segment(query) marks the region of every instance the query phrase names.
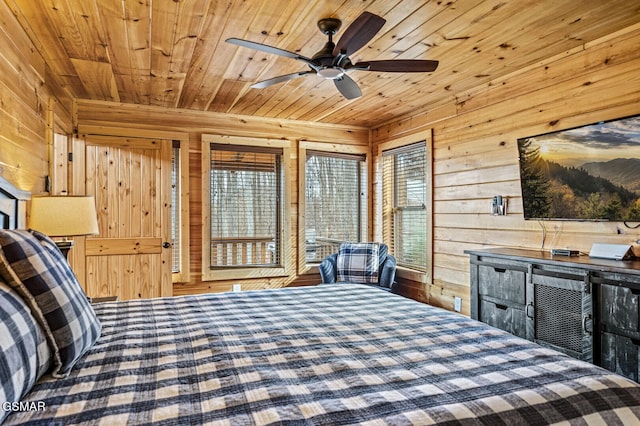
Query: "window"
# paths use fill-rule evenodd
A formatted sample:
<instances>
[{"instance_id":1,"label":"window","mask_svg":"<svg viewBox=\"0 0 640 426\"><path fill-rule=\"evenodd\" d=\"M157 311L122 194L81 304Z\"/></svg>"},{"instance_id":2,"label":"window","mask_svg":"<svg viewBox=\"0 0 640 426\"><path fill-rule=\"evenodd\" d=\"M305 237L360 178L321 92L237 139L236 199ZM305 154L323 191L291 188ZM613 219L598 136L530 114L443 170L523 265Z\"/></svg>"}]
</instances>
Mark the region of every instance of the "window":
<instances>
[{"instance_id":1,"label":"window","mask_svg":"<svg viewBox=\"0 0 640 426\"><path fill-rule=\"evenodd\" d=\"M171 262L172 274L172 283L189 281L189 270L190 254L188 249L189 245L189 209L188 173L189 167L188 142L188 136L185 136L180 139L172 139L171 172L171 228L172 258Z\"/></svg>"},{"instance_id":2,"label":"window","mask_svg":"<svg viewBox=\"0 0 640 426\"><path fill-rule=\"evenodd\" d=\"M383 240L389 244L397 260L398 265L421 271L427 271L428 264L427 260L429 243L428 238L428 226L427 207L430 203L427 197L428 192L427 157L426 142L421 142L390 149L382 152L382 178L383 219L382 224Z\"/></svg>"},{"instance_id":3,"label":"window","mask_svg":"<svg viewBox=\"0 0 640 426\"><path fill-rule=\"evenodd\" d=\"M248 148L236 146L233 147L211 144L211 243L210 267L263 266L280 266L280 218L282 214L282 207L280 202L282 189L282 150L252 147Z\"/></svg>"},{"instance_id":4,"label":"window","mask_svg":"<svg viewBox=\"0 0 640 426\"><path fill-rule=\"evenodd\" d=\"M231 279L286 275L286 259L284 254L288 245L287 220L285 212L288 196L285 192L288 182L286 159L288 158L288 141L280 141L203 135L203 197L203 217L207 225L203 231L203 279Z\"/></svg>"},{"instance_id":5,"label":"window","mask_svg":"<svg viewBox=\"0 0 640 426\"><path fill-rule=\"evenodd\" d=\"M328 255L337 252L339 243L345 241L361 241L367 237L367 197L366 184L367 168L365 154L344 154L311 150L307 150L305 169L305 248L304 259L307 264L318 263Z\"/></svg>"},{"instance_id":6,"label":"window","mask_svg":"<svg viewBox=\"0 0 640 426\"><path fill-rule=\"evenodd\" d=\"M172 248L172 273L179 273L181 270L181 233L180 212L181 208L180 203L180 196L181 192L180 183L180 140L174 140L172 146L171 198L171 226Z\"/></svg>"}]
</instances>

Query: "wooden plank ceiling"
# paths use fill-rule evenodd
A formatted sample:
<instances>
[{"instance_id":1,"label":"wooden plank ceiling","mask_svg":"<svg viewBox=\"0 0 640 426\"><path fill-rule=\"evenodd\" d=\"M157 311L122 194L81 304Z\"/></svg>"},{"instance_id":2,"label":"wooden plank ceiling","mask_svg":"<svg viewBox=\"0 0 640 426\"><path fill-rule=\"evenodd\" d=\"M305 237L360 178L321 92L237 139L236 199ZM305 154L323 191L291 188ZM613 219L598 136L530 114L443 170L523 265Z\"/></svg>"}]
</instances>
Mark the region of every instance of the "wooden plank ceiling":
<instances>
[{"instance_id":1,"label":"wooden plank ceiling","mask_svg":"<svg viewBox=\"0 0 640 426\"><path fill-rule=\"evenodd\" d=\"M455 101L458 94L636 23L640 22L640 0L436 0L114 0L5 0L46 60L52 74L73 98L100 100L372 127L407 114ZM271 45L310 57L324 46L327 37L317 29L318 18L337 17L344 23L334 40L365 10L386 18L385 26L367 45L351 56L352 62L379 59L436 59L441 63L434 73L414 74L353 71L350 75L361 87L364 96L348 101L338 93L332 82L313 75L262 89L249 88L251 84L264 79L308 69L302 62L225 43L225 38L236 37Z\"/></svg>"}]
</instances>

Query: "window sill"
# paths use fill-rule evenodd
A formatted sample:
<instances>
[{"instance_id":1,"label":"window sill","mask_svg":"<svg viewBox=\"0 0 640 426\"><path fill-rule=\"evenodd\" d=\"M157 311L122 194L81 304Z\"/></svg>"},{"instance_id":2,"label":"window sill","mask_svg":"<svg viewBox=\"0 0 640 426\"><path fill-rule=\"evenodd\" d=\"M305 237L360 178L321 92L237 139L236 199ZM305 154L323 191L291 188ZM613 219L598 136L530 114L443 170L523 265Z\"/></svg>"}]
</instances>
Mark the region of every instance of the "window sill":
<instances>
[{"instance_id":1,"label":"window sill","mask_svg":"<svg viewBox=\"0 0 640 426\"><path fill-rule=\"evenodd\" d=\"M203 272L202 279L204 281L221 281L235 279L269 278L285 277L288 276L286 269L282 267L276 268L254 268L220 269L211 270Z\"/></svg>"},{"instance_id":2,"label":"window sill","mask_svg":"<svg viewBox=\"0 0 640 426\"><path fill-rule=\"evenodd\" d=\"M300 275L304 275L319 274L319 264L304 264L299 272Z\"/></svg>"},{"instance_id":3,"label":"window sill","mask_svg":"<svg viewBox=\"0 0 640 426\"><path fill-rule=\"evenodd\" d=\"M397 266L396 271L396 277L422 283L430 284L429 274L425 272L400 266Z\"/></svg>"}]
</instances>

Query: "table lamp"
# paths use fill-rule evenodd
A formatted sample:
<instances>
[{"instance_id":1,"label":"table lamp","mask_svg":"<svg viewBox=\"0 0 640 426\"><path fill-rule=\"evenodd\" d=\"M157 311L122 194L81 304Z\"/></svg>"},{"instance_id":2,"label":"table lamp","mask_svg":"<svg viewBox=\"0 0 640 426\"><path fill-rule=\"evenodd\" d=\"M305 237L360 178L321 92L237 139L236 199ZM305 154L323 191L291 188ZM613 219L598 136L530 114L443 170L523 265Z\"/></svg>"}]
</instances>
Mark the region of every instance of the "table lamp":
<instances>
[{"instance_id":1,"label":"table lamp","mask_svg":"<svg viewBox=\"0 0 640 426\"><path fill-rule=\"evenodd\" d=\"M63 241L56 241L56 244L66 258L74 242L67 237L93 235L99 234L94 196L45 196L41 197L32 197L31 204L29 226L30 228L41 232L51 237L64 237Z\"/></svg>"}]
</instances>

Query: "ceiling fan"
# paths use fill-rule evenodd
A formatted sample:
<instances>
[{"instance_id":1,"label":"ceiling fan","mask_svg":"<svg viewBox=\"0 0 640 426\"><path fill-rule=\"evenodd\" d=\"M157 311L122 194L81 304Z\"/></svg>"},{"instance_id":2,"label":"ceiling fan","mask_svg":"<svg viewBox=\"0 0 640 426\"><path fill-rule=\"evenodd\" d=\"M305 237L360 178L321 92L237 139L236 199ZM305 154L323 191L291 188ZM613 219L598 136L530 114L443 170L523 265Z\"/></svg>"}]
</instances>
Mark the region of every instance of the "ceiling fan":
<instances>
[{"instance_id":1,"label":"ceiling fan","mask_svg":"<svg viewBox=\"0 0 640 426\"><path fill-rule=\"evenodd\" d=\"M347 28L337 44L333 42L333 36L341 27L341 20L334 18L325 18L318 21L318 28L328 37L328 41L323 48L310 58L285 50L264 44L236 38L228 38L226 42L240 46L286 57L304 62L309 66L310 70L297 72L279 76L255 83L251 88L263 88L286 81L314 74L327 79L333 80L338 91L347 99L353 99L361 96L362 92L356 82L345 73L352 70L384 72L432 72L438 67L438 61L430 60L401 59L391 60L377 60L352 63L349 56L365 46L382 28L387 20L369 12L364 12Z\"/></svg>"}]
</instances>

